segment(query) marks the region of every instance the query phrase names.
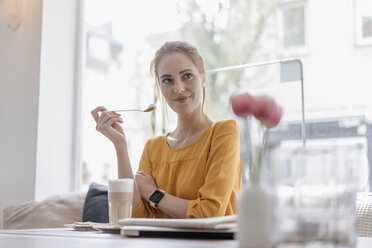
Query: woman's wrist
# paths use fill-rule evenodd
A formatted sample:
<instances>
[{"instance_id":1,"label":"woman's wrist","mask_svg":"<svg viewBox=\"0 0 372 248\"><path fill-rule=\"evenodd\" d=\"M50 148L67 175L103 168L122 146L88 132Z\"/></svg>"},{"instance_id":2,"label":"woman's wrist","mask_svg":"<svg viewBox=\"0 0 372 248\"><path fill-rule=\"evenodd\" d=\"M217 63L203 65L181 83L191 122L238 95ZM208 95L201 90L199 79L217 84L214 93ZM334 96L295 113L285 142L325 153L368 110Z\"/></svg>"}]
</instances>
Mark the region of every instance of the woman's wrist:
<instances>
[{"instance_id":1,"label":"woman's wrist","mask_svg":"<svg viewBox=\"0 0 372 248\"><path fill-rule=\"evenodd\" d=\"M125 138L118 140L114 142L113 143L115 147L116 150L122 150L124 147L124 150L127 146L127 143Z\"/></svg>"},{"instance_id":2,"label":"woman's wrist","mask_svg":"<svg viewBox=\"0 0 372 248\"><path fill-rule=\"evenodd\" d=\"M165 191L160 189L156 189L151 195L149 198L149 203L153 208L158 209L158 205L164 197L166 192Z\"/></svg>"},{"instance_id":3,"label":"woman's wrist","mask_svg":"<svg viewBox=\"0 0 372 248\"><path fill-rule=\"evenodd\" d=\"M150 202L150 198L153 193L158 189L156 188L153 189L143 194L143 198L148 202Z\"/></svg>"}]
</instances>

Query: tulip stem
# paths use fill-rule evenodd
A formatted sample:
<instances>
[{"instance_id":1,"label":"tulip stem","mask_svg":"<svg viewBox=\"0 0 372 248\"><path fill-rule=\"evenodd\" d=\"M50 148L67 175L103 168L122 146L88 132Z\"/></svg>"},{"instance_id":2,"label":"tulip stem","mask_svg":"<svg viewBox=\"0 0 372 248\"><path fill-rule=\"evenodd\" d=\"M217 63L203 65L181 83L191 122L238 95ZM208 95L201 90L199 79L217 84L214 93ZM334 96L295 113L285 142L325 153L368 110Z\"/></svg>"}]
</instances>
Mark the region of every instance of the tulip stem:
<instances>
[{"instance_id":1,"label":"tulip stem","mask_svg":"<svg viewBox=\"0 0 372 248\"><path fill-rule=\"evenodd\" d=\"M245 118L244 125L245 123L246 138L248 153L249 165L248 163L249 173L249 178L252 178L254 173L254 167L252 153L252 149L251 132L251 116L247 116L249 117Z\"/></svg>"},{"instance_id":2,"label":"tulip stem","mask_svg":"<svg viewBox=\"0 0 372 248\"><path fill-rule=\"evenodd\" d=\"M265 128L262 135L261 143L259 151L258 159L257 163L258 177L260 176L259 174L261 173L262 161L264 156L266 152L268 140L269 130ZM261 128L263 128L262 125Z\"/></svg>"}]
</instances>

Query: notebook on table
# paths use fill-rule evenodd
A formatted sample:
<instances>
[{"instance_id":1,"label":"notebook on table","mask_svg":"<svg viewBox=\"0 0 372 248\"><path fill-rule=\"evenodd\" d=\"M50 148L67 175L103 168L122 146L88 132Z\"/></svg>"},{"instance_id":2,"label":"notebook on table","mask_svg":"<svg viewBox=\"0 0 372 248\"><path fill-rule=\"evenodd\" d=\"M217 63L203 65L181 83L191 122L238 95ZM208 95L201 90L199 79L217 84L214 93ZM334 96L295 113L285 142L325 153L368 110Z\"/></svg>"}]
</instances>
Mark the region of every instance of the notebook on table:
<instances>
[{"instance_id":1,"label":"notebook on table","mask_svg":"<svg viewBox=\"0 0 372 248\"><path fill-rule=\"evenodd\" d=\"M195 239L234 239L234 233L236 232L236 228L226 229L199 229L179 228L165 227L143 226L125 226L121 228L121 235L129 237L141 237L172 238Z\"/></svg>"},{"instance_id":2,"label":"notebook on table","mask_svg":"<svg viewBox=\"0 0 372 248\"><path fill-rule=\"evenodd\" d=\"M132 237L150 237L173 238L182 238L205 239L233 239L237 228L237 215L230 215L232 216L216 217L211 218L189 219L151 219L141 218L123 219L119 221L119 224L123 226L121 229L121 235Z\"/></svg>"}]
</instances>

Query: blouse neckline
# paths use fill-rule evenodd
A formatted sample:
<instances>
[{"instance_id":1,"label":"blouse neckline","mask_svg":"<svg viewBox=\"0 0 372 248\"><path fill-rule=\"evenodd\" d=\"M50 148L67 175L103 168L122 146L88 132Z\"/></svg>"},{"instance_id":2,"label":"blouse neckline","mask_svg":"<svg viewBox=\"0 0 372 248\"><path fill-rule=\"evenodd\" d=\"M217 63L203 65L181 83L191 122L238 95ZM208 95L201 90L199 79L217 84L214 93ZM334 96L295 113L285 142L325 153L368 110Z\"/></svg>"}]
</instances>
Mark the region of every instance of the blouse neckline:
<instances>
[{"instance_id":1,"label":"blouse neckline","mask_svg":"<svg viewBox=\"0 0 372 248\"><path fill-rule=\"evenodd\" d=\"M166 135L162 136L164 137L165 146L170 150L175 151L179 151L187 149L201 142L209 132L214 126L217 122L213 122L206 130L200 138L193 143L184 147L178 148L174 148L170 147L167 141L167 139L168 135L172 132L168 132Z\"/></svg>"}]
</instances>

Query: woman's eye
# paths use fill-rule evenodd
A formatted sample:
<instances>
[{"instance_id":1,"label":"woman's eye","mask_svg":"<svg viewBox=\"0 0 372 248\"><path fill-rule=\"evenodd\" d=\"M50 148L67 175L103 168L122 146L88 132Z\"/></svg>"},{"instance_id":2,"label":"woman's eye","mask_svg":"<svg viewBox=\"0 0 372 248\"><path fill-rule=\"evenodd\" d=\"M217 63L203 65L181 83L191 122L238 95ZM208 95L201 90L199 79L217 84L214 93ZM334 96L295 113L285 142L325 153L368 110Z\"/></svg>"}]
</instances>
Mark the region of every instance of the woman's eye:
<instances>
[{"instance_id":1,"label":"woman's eye","mask_svg":"<svg viewBox=\"0 0 372 248\"><path fill-rule=\"evenodd\" d=\"M172 79L168 78L164 78L162 81L162 83L168 84L172 82Z\"/></svg>"},{"instance_id":2,"label":"woman's eye","mask_svg":"<svg viewBox=\"0 0 372 248\"><path fill-rule=\"evenodd\" d=\"M187 73L184 75L184 79L185 77L187 79L192 77L192 74L191 73Z\"/></svg>"}]
</instances>

